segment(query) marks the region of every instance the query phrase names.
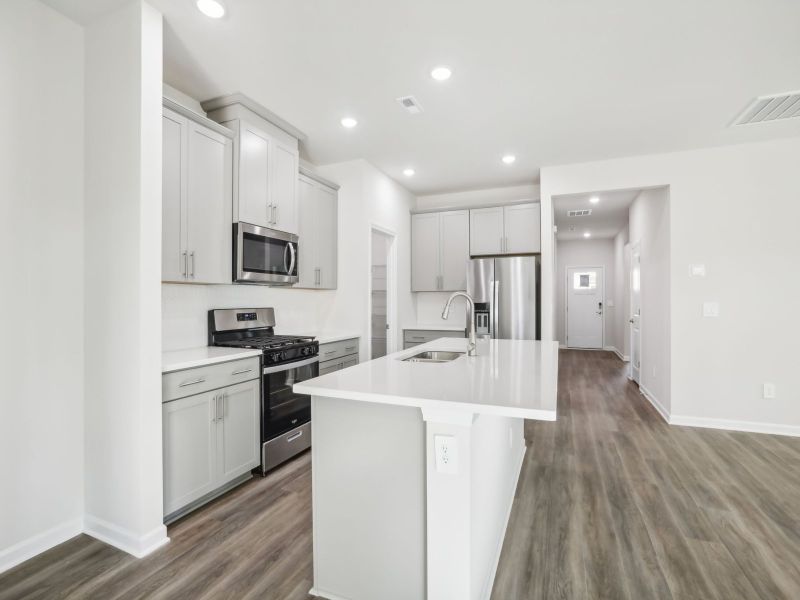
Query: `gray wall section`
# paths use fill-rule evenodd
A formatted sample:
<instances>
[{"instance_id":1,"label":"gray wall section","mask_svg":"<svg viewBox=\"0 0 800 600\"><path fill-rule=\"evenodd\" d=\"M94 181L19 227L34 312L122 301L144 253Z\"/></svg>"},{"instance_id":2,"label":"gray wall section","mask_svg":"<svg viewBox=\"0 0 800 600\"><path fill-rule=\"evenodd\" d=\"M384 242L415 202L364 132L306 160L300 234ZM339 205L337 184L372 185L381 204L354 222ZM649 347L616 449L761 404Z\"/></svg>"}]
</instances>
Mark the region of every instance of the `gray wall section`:
<instances>
[{"instance_id":1,"label":"gray wall section","mask_svg":"<svg viewBox=\"0 0 800 600\"><path fill-rule=\"evenodd\" d=\"M314 590L353 600L398 600L425 598L425 429L420 409L320 397L312 397L312 424L314 572Z\"/></svg>"}]
</instances>

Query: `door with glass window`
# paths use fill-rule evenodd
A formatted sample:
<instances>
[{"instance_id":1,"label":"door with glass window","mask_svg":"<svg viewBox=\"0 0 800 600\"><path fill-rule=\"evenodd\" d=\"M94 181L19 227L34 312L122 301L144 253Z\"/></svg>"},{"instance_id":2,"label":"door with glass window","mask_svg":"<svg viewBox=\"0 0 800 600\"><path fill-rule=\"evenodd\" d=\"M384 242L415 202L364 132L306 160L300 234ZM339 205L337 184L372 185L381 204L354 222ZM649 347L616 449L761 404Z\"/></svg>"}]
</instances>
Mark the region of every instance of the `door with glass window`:
<instances>
[{"instance_id":1,"label":"door with glass window","mask_svg":"<svg viewBox=\"0 0 800 600\"><path fill-rule=\"evenodd\" d=\"M571 267L567 269L566 345L571 348L603 349L603 318L604 308L603 271L602 267Z\"/></svg>"}]
</instances>

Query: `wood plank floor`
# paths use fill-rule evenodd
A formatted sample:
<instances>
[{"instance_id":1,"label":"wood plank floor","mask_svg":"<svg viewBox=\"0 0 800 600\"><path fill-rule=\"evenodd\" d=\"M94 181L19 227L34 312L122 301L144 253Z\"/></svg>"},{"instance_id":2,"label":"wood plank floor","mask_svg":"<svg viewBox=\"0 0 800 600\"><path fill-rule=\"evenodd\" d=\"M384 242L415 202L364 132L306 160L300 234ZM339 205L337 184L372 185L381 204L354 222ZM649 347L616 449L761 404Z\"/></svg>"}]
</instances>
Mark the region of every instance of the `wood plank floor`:
<instances>
[{"instance_id":1,"label":"wood plank floor","mask_svg":"<svg viewBox=\"0 0 800 600\"><path fill-rule=\"evenodd\" d=\"M561 351L558 418L555 423L528 422L525 430L529 445L496 580L492 600L567 599L800 599L800 439L667 426L626 378L623 364L611 353ZM229 599L308 600L311 583L311 487L310 454L306 454L263 479L256 478L168 528L172 542L141 561L86 536L77 537L0 575L0 599Z\"/></svg>"},{"instance_id":2,"label":"wood plank floor","mask_svg":"<svg viewBox=\"0 0 800 600\"><path fill-rule=\"evenodd\" d=\"M526 422L526 437L529 444L493 591L492 600L571 599L720 599L800 599L800 438L668 426L627 378L624 363L608 352L564 351L560 352L558 420L554 423Z\"/></svg>"}]
</instances>

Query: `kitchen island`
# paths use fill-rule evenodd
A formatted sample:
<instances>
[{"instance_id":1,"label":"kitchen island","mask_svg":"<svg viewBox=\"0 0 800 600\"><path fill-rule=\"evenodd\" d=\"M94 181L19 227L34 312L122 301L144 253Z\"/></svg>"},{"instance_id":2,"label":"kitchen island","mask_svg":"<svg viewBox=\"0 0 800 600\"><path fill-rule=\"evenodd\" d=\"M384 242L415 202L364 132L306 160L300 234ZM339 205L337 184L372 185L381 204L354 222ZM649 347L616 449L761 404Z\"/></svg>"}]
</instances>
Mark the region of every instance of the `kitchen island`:
<instances>
[{"instance_id":1,"label":"kitchen island","mask_svg":"<svg viewBox=\"0 0 800 600\"><path fill-rule=\"evenodd\" d=\"M525 450L523 419L556 420L558 343L517 340L479 340L477 356L467 356L467 339L444 338L295 385L295 391L312 395L312 451L314 586L310 593L334 600L389 600L393 599L466 600L489 597ZM448 362L410 362L403 360L427 351L463 353Z\"/></svg>"}]
</instances>

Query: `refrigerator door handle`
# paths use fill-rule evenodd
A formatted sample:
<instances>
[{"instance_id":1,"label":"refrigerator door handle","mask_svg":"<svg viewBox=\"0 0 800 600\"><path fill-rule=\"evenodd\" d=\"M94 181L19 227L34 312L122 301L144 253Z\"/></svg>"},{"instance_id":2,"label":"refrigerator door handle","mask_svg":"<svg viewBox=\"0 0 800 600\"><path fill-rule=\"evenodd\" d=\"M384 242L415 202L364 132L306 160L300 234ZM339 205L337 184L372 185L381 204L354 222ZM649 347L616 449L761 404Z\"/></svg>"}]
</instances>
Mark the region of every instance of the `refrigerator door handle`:
<instances>
[{"instance_id":1,"label":"refrigerator door handle","mask_svg":"<svg viewBox=\"0 0 800 600\"><path fill-rule=\"evenodd\" d=\"M500 282L495 279L492 283L492 311L491 338L498 339L498 332L499 300L499 288Z\"/></svg>"}]
</instances>

